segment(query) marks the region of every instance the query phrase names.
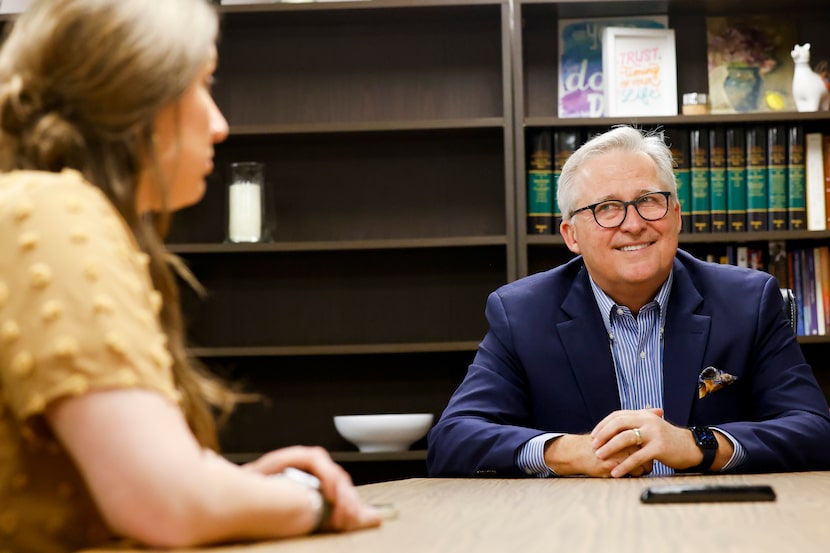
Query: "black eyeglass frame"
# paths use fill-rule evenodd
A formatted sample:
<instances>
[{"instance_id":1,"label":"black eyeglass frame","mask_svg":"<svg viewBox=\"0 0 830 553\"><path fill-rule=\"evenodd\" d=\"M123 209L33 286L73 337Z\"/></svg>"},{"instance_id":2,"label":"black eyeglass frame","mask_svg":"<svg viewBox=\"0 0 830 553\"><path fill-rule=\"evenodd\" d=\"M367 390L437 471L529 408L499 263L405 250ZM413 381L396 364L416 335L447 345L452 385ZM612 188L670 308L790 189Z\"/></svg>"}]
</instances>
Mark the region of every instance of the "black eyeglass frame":
<instances>
[{"instance_id":1,"label":"black eyeglass frame","mask_svg":"<svg viewBox=\"0 0 830 553\"><path fill-rule=\"evenodd\" d=\"M609 229L616 228L622 225L627 217L629 205L633 206L638 215L642 219L646 221L652 222L660 220L666 216L669 210L670 202L673 193L669 191L654 191L642 195L630 201L614 200L604 200L575 210L571 213L571 217L583 211L590 210L596 223L601 227ZM614 202L622 204L624 215L620 222L612 226L605 226L598 221L595 210L597 206L609 202ZM638 209L637 203L644 198L656 194L663 195L666 199L666 210L660 217L654 218L648 218L643 216Z\"/></svg>"}]
</instances>

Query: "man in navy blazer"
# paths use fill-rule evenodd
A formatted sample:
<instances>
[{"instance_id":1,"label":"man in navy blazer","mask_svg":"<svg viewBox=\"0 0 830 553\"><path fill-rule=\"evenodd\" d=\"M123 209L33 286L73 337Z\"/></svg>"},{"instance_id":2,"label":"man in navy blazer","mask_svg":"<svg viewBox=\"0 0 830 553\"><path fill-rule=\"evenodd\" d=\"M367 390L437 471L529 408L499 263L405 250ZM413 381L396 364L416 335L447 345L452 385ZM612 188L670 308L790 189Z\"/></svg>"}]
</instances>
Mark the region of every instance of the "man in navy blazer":
<instances>
[{"instance_id":1,"label":"man in navy blazer","mask_svg":"<svg viewBox=\"0 0 830 553\"><path fill-rule=\"evenodd\" d=\"M558 200L564 219L560 229L568 248L579 256L559 268L518 280L495 291L487 300L486 314L490 327L467 374L429 436L428 469L433 476L530 476L581 475L614 477L671 474L678 471L709 472L762 472L830 469L830 413L825 399L786 319L778 282L766 272L700 261L677 248L681 224L671 154L661 139L628 127L618 127L585 143L566 163L559 181Z\"/></svg>"}]
</instances>

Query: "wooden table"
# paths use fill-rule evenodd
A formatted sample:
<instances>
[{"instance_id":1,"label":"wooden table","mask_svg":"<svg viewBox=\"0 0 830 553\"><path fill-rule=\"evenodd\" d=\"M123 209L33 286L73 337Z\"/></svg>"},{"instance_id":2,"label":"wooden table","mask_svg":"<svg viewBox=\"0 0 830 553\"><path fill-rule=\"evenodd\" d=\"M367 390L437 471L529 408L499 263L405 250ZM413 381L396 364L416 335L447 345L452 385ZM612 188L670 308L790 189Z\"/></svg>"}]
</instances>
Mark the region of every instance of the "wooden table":
<instances>
[{"instance_id":1,"label":"wooden table","mask_svg":"<svg viewBox=\"0 0 830 553\"><path fill-rule=\"evenodd\" d=\"M394 503L399 514L380 528L339 535L322 535L245 545L189 550L216 553L390 553L465 553L596 552L625 553L820 552L830 551L830 471L784 474L688 476L620 480L575 478L541 480L525 479L414 479L359 486L360 494L371 503ZM749 483L770 484L778 495L775 502L644 505L638 498L647 486L675 485L681 483Z\"/></svg>"}]
</instances>

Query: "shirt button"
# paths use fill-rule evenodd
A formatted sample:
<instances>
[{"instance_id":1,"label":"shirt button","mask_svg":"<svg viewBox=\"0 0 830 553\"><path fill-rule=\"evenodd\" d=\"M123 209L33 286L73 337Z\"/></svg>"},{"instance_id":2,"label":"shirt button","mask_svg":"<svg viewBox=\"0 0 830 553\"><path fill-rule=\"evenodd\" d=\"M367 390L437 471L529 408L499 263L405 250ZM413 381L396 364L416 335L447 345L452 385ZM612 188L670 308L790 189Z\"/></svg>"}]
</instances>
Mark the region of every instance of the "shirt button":
<instances>
[{"instance_id":1,"label":"shirt button","mask_svg":"<svg viewBox=\"0 0 830 553\"><path fill-rule=\"evenodd\" d=\"M624 311L620 308L618 308L616 312L619 315L623 315L624 313Z\"/></svg>"},{"instance_id":2,"label":"shirt button","mask_svg":"<svg viewBox=\"0 0 830 553\"><path fill-rule=\"evenodd\" d=\"M641 351L639 355L641 359L645 359L646 357L646 353Z\"/></svg>"}]
</instances>

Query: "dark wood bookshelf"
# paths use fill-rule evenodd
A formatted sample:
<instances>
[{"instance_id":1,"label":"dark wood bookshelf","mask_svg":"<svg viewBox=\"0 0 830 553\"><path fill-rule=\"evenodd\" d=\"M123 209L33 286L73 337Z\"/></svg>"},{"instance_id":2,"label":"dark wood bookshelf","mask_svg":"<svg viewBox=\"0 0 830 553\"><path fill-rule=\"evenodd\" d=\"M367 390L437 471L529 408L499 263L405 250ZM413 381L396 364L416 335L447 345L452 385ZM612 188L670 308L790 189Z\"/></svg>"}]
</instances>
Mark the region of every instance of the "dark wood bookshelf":
<instances>
[{"instance_id":1,"label":"dark wood bookshelf","mask_svg":"<svg viewBox=\"0 0 830 553\"><path fill-rule=\"evenodd\" d=\"M500 285L571 258L560 236L526 234L525 133L541 127L599 129L625 123L648 127L800 122L810 131L830 131L830 113L784 113L585 119L557 118L557 22L562 18L667 14L678 43L678 92L707 90L705 19L709 14L776 13L795 16L803 42L812 39L814 60L830 59L830 46L816 39L828 35L824 0L757 0L643 0L377 0L360 2L265 3L219 7L223 26L215 97L231 127L230 137L216 148L216 165L203 203L175 215L169 249L182 257L210 292L201 300L185 290L183 298L193 346L190 351L212 370L260 394L265 402L241 406L221 435L228 458L245 461L273 448L294 444L323 445L362 483L385 478L425 475L425 440L408 452L362 455L336 434L331 417L345 413L432 412L438 417L464 374L487 327L483 312L487 295ZM263 161L277 219L273 243L225 244L227 165L240 160ZM694 250L781 239L798 246L827 243L830 230L682 235L679 241ZM830 341L826 336L798 337L809 360L820 369ZM830 377L817 369L828 394Z\"/></svg>"}]
</instances>

